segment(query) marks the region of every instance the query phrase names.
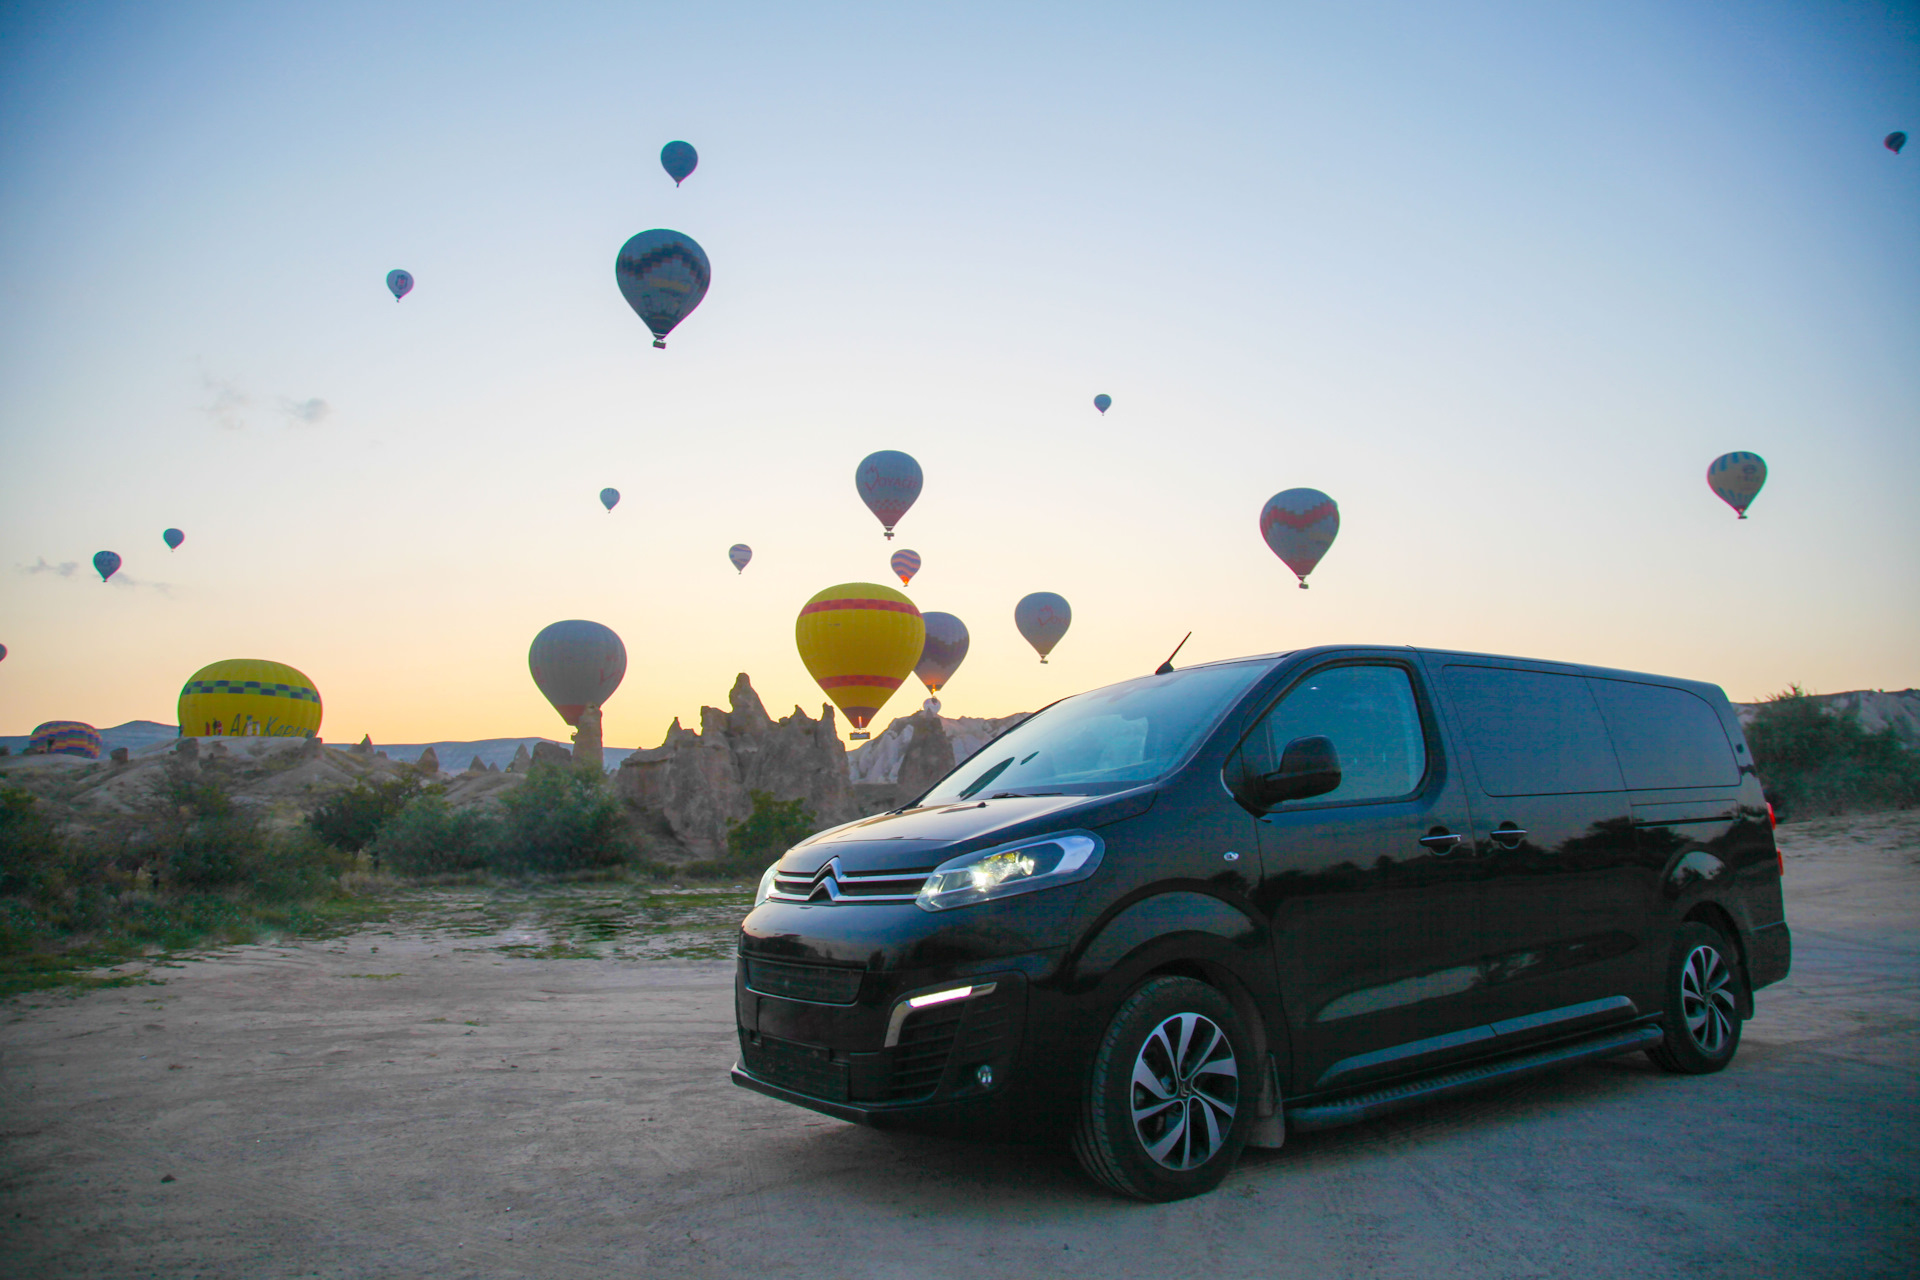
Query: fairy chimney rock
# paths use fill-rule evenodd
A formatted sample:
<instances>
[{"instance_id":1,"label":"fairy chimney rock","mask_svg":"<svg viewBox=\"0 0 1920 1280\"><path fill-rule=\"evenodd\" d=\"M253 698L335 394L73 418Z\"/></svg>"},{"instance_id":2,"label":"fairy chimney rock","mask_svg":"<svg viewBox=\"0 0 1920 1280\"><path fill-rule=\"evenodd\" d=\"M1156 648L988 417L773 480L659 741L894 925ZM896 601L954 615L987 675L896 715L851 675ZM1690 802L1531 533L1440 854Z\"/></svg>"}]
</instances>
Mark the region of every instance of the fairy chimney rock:
<instances>
[{"instance_id":1,"label":"fairy chimney rock","mask_svg":"<svg viewBox=\"0 0 1920 1280\"><path fill-rule=\"evenodd\" d=\"M526 773L530 766L530 758L525 743L519 744L513 757L507 768L508 773Z\"/></svg>"},{"instance_id":2,"label":"fairy chimney rock","mask_svg":"<svg viewBox=\"0 0 1920 1280\"><path fill-rule=\"evenodd\" d=\"M436 750L431 746L427 746L423 751L416 764L417 769L424 774L430 775L436 775L441 771Z\"/></svg>"},{"instance_id":3,"label":"fairy chimney rock","mask_svg":"<svg viewBox=\"0 0 1920 1280\"><path fill-rule=\"evenodd\" d=\"M597 770L604 769L601 724L601 709L596 706L589 706L580 713L572 740L575 745L573 755L578 762L590 765Z\"/></svg>"}]
</instances>

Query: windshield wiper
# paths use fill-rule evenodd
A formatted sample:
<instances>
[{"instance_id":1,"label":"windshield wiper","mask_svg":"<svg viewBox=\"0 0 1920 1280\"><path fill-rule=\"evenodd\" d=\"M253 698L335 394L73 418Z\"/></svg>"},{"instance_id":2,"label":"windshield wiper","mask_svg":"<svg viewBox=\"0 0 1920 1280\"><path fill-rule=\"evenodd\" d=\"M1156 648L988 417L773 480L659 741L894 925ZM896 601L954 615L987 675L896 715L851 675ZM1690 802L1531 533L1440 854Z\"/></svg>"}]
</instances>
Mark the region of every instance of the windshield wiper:
<instances>
[{"instance_id":1,"label":"windshield wiper","mask_svg":"<svg viewBox=\"0 0 1920 1280\"><path fill-rule=\"evenodd\" d=\"M1013 798L1029 798L1053 796L1065 794L1060 792L1033 793L1023 792L1007 791L994 793L988 799Z\"/></svg>"}]
</instances>

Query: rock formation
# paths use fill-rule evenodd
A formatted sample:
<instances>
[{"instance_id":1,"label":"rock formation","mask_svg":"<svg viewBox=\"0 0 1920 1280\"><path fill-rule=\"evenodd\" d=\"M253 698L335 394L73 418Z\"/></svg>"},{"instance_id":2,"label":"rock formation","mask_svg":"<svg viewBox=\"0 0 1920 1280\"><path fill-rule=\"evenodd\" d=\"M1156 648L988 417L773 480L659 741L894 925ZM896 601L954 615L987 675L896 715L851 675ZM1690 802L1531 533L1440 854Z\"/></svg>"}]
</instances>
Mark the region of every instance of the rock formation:
<instances>
[{"instance_id":1,"label":"rock formation","mask_svg":"<svg viewBox=\"0 0 1920 1280\"><path fill-rule=\"evenodd\" d=\"M596 771L604 771L601 723L601 709L596 706L589 706L580 713L572 740L575 744L573 758L581 764L591 764Z\"/></svg>"},{"instance_id":2,"label":"rock formation","mask_svg":"<svg viewBox=\"0 0 1920 1280\"><path fill-rule=\"evenodd\" d=\"M792 714L774 722L743 672L730 690L730 712L703 706L699 732L687 730L676 718L659 747L632 752L615 775L615 788L634 812L645 842L653 856L712 858L725 856L728 824L745 819L752 811L751 792L763 791L780 800L802 799L821 828L861 815L847 776L845 750L837 736L833 709L823 705L820 719L810 718L796 706Z\"/></svg>"},{"instance_id":3,"label":"rock formation","mask_svg":"<svg viewBox=\"0 0 1920 1280\"><path fill-rule=\"evenodd\" d=\"M369 758L373 756L374 749L369 735L364 735L361 742L350 749L355 753Z\"/></svg>"},{"instance_id":4,"label":"rock formation","mask_svg":"<svg viewBox=\"0 0 1920 1280\"><path fill-rule=\"evenodd\" d=\"M468 774L474 774L485 773L489 771L488 767L477 754L472 759L466 771Z\"/></svg>"},{"instance_id":5,"label":"rock formation","mask_svg":"<svg viewBox=\"0 0 1920 1280\"><path fill-rule=\"evenodd\" d=\"M430 777L437 776L441 770L437 754L432 746L427 746L416 762L416 767L421 773Z\"/></svg>"},{"instance_id":6,"label":"rock formation","mask_svg":"<svg viewBox=\"0 0 1920 1280\"><path fill-rule=\"evenodd\" d=\"M542 741L535 744L531 757L531 763L535 764L546 763L566 767L572 763L572 756L568 749L555 743Z\"/></svg>"},{"instance_id":7,"label":"rock formation","mask_svg":"<svg viewBox=\"0 0 1920 1280\"><path fill-rule=\"evenodd\" d=\"M507 769L508 773L524 774L530 768L530 756L523 742L517 749Z\"/></svg>"}]
</instances>

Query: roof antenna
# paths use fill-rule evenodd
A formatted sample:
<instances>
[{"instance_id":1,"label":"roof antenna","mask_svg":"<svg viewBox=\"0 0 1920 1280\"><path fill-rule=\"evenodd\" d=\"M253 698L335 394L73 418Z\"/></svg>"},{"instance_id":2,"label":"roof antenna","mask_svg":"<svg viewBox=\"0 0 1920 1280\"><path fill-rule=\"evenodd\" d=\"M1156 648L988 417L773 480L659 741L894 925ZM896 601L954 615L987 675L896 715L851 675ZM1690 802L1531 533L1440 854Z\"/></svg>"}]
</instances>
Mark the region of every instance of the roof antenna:
<instances>
[{"instance_id":1,"label":"roof antenna","mask_svg":"<svg viewBox=\"0 0 1920 1280\"><path fill-rule=\"evenodd\" d=\"M1191 636L1192 632L1190 630L1164 662L1155 670L1154 675L1161 675L1174 672L1173 659Z\"/></svg>"}]
</instances>

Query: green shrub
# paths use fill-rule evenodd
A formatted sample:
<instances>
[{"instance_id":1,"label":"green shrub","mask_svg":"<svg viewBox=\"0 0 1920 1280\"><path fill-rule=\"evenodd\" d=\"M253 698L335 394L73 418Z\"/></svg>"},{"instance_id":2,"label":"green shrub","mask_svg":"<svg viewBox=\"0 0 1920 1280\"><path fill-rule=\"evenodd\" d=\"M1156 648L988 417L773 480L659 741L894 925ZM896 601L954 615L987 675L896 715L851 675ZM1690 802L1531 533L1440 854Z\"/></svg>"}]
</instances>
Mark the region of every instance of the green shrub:
<instances>
[{"instance_id":1,"label":"green shrub","mask_svg":"<svg viewBox=\"0 0 1920 1280\"><path fill-rule=\"evenodd\" d=\"M24 790L0 785L0 897L30 892L41 886L60 859L62 844L55 827L34 795Z\"/></svg>"},{"instance_id":2,"label":"green shrub","mask_svg":"<svg viewBox=\"0 0 1920 1280\"><path fill-rule=\"evenodd\" d=\"M368 785L364 780L346 790L327 797L308 815L307 824L318 837L336 848L349 852L359 852L374 840L382 825L398 815L423 791L438 791L426 786L418 776L405 776Z\"/></svg>"},{"instance_id":3,"label":"green shrub","mask_svg":"<svg viewBox=\"0 0 1920 1280\"><path fill-rule=\"evenodd\" d=\"M430 794L418 796L397 814L382 824L368 848L382 870L409 876L435 875L477 870L486 866L498 835L499 819L470 810L453 811L442 797Z\"/></svg>"},{"instance_id":4,"label":"green shrub","mask_svg":"<svg viewBox=\"0 0 1920 1280\"><path fill-rule=\"evenodd\" d=\"M1920 802L1920 755L1906 748L1890 728L1871 733L1861 726L1857 709L1831 710L1796 686L1763 702L1746 730L1755 765L1779 816L1806 817L1839 814L1855 810L1910 807Z\"/></svg>"},{"instance_id":5,"label":"green shrub","mask_svg":"<svg viewBox=\"0 0 1920 1280\"><path fill-rule=\"evenodd\" d=\"M728 855L725 859L695 862L684 868L689 877L722 879L758 876L790 847L819 829L815 816L807 810L803 799L778 800L770 793L753 789L750 794L754 809L747 818L728 825Z\"/></svg>"},{"instance_id":6,"label":"green shrub","mask_svg":"<svg viewBox=\"0 0 1920 1280\"><path fill-rule=\"evenodd\" d=\"M599 769L543 763L531 767L523 785L503 795L500 824L492 853L492 866L506 874L551 873L611 867L631 860L633 853L624 813Z\"/></svg>"}]
</instances>

